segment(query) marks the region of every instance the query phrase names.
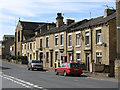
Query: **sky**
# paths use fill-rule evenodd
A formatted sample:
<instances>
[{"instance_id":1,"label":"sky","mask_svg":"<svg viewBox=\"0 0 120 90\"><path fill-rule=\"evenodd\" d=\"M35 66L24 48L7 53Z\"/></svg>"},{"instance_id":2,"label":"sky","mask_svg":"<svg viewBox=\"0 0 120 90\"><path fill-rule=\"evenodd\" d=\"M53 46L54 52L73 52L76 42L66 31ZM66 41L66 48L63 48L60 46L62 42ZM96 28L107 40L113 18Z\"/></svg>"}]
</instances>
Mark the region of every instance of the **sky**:
<instances>
[{"instance_id":1,"label":"sky","mask_svg":"<svg viewBox=\"0 0 120 90\"><path fill-rule=\"evenodd\" d=\"M51 23L52 22L56 23L56 17L58 12L62 14L64 18L64 22L66 22L66 19L74 19L76 22L84 19L88 19L97 17L105 15L104 14L104 10L108 8L104 5L108 5L110 9L112 6L115 10L116 7L115 0L0 0L1 1L0 4L0 40L2 40L2 37L5 35L13 35L15 34L15 30L19 19L23 21L38 22L47 22Z\"/></svg>"}]
</instances>

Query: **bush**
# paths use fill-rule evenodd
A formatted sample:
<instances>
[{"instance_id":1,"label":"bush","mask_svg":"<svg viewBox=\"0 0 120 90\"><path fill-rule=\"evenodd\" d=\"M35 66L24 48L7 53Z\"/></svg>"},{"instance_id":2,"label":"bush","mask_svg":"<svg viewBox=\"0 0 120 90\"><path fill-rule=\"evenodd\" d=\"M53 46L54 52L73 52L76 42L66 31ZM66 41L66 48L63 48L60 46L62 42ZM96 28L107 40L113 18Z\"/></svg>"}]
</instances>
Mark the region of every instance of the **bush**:
<instances>
[{"instance_id":1,"label":"bush","mask_svg":"<svg viewBox=\"0 0 120 90\"><path fill-rule=\"evenodd\" d=\"M13 58L11 59L16 60L16 57L14 56L11 57Z\"/></svg>"},{"instance_id":2,"label":"bush","mask_svg":"<svg viewBox=\"0 0 120 90\"><path fill-rule=\"evenodd\" d=\"M16 60L18 60L18 56L15 56Z\"/></svg>"}]
</instances>

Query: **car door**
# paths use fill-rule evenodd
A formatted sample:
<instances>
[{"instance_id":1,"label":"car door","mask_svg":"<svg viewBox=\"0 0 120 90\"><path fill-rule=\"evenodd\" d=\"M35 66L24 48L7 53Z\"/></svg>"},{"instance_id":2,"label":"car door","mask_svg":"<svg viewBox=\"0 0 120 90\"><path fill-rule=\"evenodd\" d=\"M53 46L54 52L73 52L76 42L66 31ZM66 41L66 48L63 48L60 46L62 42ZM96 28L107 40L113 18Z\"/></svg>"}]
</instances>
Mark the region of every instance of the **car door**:
<instances>
[{"instance_id":1,"label":"car door","mask_svg":"<svg viewBox=\"0 0 120 90\"><path fill-rule=\"evenodd\" d=\"M66 71L66 63L63 63L61 70L61 73L65 73L63 72Z\"/></svg>"}]
</instances>

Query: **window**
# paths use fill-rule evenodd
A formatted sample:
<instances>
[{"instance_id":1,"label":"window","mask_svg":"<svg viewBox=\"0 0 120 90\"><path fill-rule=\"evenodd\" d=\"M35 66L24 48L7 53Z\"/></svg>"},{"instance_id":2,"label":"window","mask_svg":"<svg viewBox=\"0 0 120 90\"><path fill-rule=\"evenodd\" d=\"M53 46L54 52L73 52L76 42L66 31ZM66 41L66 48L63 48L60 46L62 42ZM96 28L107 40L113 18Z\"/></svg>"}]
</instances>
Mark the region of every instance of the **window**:
<instances>
[{"instance_id":1,"label":"window","mask_svg":"<svg viewBox=\"0 0 120 90\"><path fill-rule=\"evenodd\" d=\"M97 44L98 44L102 42L101 31L102 30L97 30L96 33L96 38L97 36L96 40Z\"/></svg>"},{"instance_id":2,"label":"window","mask_svg":"<svg viewBox=\"0 0 120 90\"><path fill-rule=\"evenodd\" d=\"M35 42L33 48L35 49Z\"/></svg>"},{"instance_id":3,"label":"window","mask_svg":"<svg viewBox=\"0 0 120 90\"><path fill-rule=\"evenodd\" d=\"M71 37L71 35L69 35L69 46L72 46Z\"/></svg>"},{"instance_id":4,"label":"window","mask_svg":"<svg viewBox=\"0 0 120 90\"><path fill-rule=\"evenodd\" d=\"M32 51L32 43L30 43L30 48Z\"/></svg>"},{"instance_id":5,"label":"window","mask_svg":"<svg viewBox=\"0 0 120 90\"><path fill-rule=\"evenodd\" d=\"M49 38L47 36L46 41L46 48L50 47L49 46Z\"/></svg>"},{"instance_id":6,"label":"window","mask_svg":"<svg viewBox=\"0 0 120 90\"><path fill-rule=\"evenodd\" d=\"M32 54L30 54L30 60L32 60Z\"/></svg>"},{"instance_id":7,"label":"window","mask_svg":"<svg viewBox=\"0 0 120 90\"><path fill-rule=\"evenodd\" d=\"M80 33L78 34L76 34L76 45L80 45Z\"/></svg>"},{"instance_id":8,"label":"window","mask_svg":"<svg viewBox=\"0 0 120 90\"><path fill-rule=\"evenodd\" d=\"M61 41L60 39L60 45L63 45L63 34L61 34L60 37Z\"/></svg>"},{"instance_id":9,"label":"window","mask_svg":"<svg viewBox=\"0 0 120 90\"><path fill-rule=\"evenodd\" d=\"M49 52L46 52L46 62L49 63Z\"/></svg>"},{"instance_id":10,"label":"window","mask_svg":"<svg viewBox=\"0 0 120 90\"><path fill-rule=\"evenodd\" d=\"M85 35L85 45L89 45L89 32L86 32Z\"/></svg>"},{"instance_id":11,"label":"window","mask_svg":"<svg viewBox=\"0 0 120 90\"><path fill-rule=\"evenodd\" d=\"M29 42L27 45L28 51L29 49Z\"/></svg>"},{"instance_id":12,"label":"window","mask_svg":"<svg viewBox=\"0 0 120 90\"><path fill-rule=\"evenodd\" d=\"M58 35L56 35L55 38L55 45L58 45Z\"/></svg>"},{"instance_id":13,"label":"window","mask_svg":"<svg viewBox=\"0 0 120 90\"><path fill-rule=\"evenodd\" d=\"M40 47L42 47L42 39L40 39Z\"/></svg>"},{"instance_id":14,"label":"window","mask_svg":"<svg viewBox=\"0 0 120 90\"><path fill-rule=\"evenodd\" d=\"M58 60L58 52L55 52L55 59Z\"/></svg>"},{"instance_id":15,"label":"window","mask_svg":"<svg viewBox=\"0 0 120 90\"><path fill-rule=\"evenodd\" d=\"M80 60L80 53L76 53L76 58L79 63Z\"/></svg>"},{"instance_id":16,"label":"window","mask_svg":"<svg viewBox=\"0 0 120 90\"><path fill-rule=\"evenodd\" d=\"M20 42L20 30L18 33L18 42Z\"/></svg>"},{"instance_id":17,"label":"window","mask_svg":"<svg viewBox=\"0 0 120 90\"><path fill-rule=\"evenodd\" d=\"M26 49L26 45L25 43L24 49Z\"/></svg>"},{"instance_id":18,"label":"window","mask_svg":"<svg viewBox=\"0 0 120 90\"><path fill-rule=\"evenodd\" d=\"M101 52L97 52L96 55L96 60L97 64L101 64L102 60L102 53Z\"/></svg>"}]
</instances>

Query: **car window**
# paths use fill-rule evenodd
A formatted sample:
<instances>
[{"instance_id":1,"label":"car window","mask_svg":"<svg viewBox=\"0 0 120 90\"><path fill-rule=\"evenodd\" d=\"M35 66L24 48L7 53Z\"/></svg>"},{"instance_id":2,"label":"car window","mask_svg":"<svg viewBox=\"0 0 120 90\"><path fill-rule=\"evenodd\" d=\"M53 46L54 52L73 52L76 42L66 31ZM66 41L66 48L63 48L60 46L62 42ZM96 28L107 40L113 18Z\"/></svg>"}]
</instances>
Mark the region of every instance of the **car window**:
<instances>
[{"instance_id":1,"label":"car window","mask_svg":"<svg viewBox=\"0 0 120 90\"><path fill-rule=\"evenodd\" d=\"M64 62L63 67L66 67L66 63L65 64Z\"/></svg>"},{"instance_id":2,"label":"car window","mask_svg":"<svg viewBox=\"0 0 120 90\"><path fill-rule=\"evenodd\" d=\"M76 64L70 64L71 67L80 67L80 64L74 63Z\"/></svg>"},{"instance_id":3,"label":"car window","mask_svg":"<svg viewBox=\"0 0 120 90\"><path fill-rule=\"evenodd\" d=\"M70 67L70 64L68 62L67 67Z\"/></svg>"},{"instance_id":4,"label":"car window","mask_svg":"<svg viewBox=\"0 0 120 90\"><path fill-rule=\"evenodd\" d=\"M41 62L37 60L33 60L32 63L39 63Z\"/></svg>"}]
</instances>

